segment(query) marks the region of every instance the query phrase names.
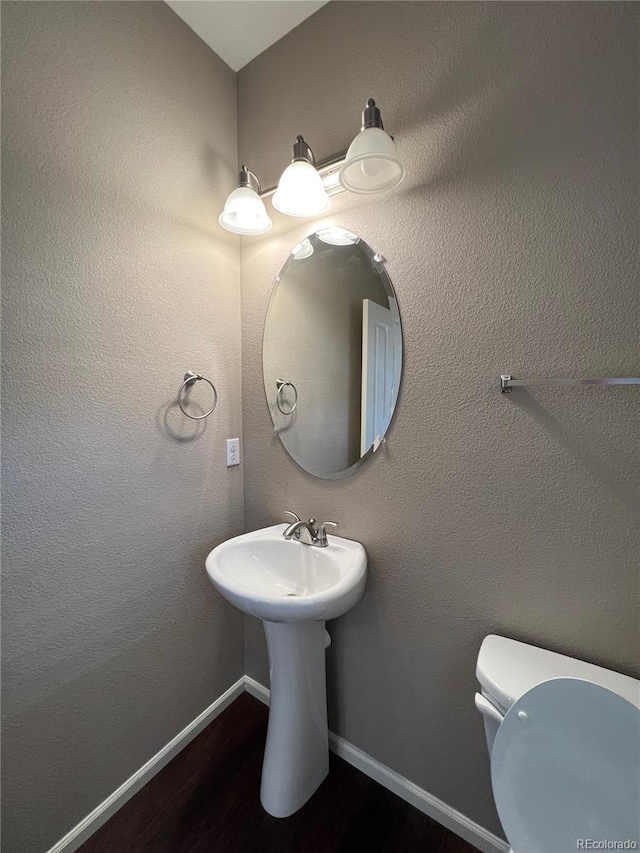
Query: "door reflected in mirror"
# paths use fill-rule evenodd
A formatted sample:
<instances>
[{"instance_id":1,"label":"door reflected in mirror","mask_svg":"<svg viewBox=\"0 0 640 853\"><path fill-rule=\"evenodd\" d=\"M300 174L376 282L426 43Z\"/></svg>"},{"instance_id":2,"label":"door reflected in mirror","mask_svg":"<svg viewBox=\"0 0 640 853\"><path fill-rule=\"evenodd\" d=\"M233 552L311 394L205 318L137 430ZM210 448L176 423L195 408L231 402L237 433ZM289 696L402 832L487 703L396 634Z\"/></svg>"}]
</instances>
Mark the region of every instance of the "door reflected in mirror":
<instances>
[{"instance_id":1,"label":"door reflected in mirror","mask_svg":"<svg viewBox=\"0 0 640 853\"><path fill-rule=\"evenodd\" d=\"M356 235L339 228L325 228L307 237L294 247L276 280L266 319L263 344L263 368L266 396L274 427L290 457L307 472L321 478L333 479L350 475L378 448L390 425L397 401L402 371L402 332L397 300L382 257Z\"/></svg>"}]
</instances>

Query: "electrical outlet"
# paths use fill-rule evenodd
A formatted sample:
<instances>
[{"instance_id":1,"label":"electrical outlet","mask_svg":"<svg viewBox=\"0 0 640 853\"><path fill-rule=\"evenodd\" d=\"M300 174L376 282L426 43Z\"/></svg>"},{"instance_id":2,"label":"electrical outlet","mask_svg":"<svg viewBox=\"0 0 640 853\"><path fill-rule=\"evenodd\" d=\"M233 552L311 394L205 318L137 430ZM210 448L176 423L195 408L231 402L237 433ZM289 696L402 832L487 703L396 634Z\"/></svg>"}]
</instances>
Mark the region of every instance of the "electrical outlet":
<instances>
[{"instance_id":1,"label":"electrical outlet","mask_svg":"<svg viewBox=\"0 0 640 853\"><path fill-rule=\"evenodd\" d=\"M233 438L231 439L227 439L226 444L226 463L227 467L236 466L240 464L240 442L239 438Z\"/></svg>"}]
</instances>

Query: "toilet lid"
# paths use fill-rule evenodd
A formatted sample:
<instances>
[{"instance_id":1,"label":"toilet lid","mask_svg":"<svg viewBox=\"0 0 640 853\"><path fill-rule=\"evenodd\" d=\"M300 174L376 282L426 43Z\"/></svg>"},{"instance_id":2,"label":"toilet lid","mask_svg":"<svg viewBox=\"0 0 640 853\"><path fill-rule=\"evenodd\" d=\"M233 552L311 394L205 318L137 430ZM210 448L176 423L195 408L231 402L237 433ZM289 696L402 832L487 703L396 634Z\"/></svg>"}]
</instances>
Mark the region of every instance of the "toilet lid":
<instances>
[{"instance_id":1,"label":"toilet lid","mask_svg":"<svg viewBox=\"0 0 640 853\"><path fill-rule=\"evenodd\" d=\"M524 694L509 710L498 730L491 755L492 786L499 816L514 853L573 853L577 850L595 848L593 844L580 846L580 840L639 843L640 837L640 709L614 692L588 681L570 678L558 678L540 683Z\"/></svg>"}]
</instances>

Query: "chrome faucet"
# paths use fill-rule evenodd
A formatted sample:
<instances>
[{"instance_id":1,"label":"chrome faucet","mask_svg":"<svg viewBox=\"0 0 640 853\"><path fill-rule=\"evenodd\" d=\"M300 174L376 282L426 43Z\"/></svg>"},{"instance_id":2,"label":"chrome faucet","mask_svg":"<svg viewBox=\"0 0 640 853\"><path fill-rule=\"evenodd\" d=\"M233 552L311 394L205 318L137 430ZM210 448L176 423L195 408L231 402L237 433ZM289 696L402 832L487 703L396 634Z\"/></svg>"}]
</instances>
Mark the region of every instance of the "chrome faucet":
<instances>
[{"instance_id":1,"label":"chrome faucet","mask_svg":"<svg viewBox=\"0 0 640 853\"><path fill-rule=\"evenodd\" d=\"M337 527L337 522L327 521L316 527L316 520L312 518L307 522L301 520L299 516L295 513L290 511L285 511L285 514L293 517L294 521L285 528L283 535L286 540L294 538L298 541L304 544L319 547L327 547L328 541L326 530L327 525Z\"/></svg>"}]
</instances>

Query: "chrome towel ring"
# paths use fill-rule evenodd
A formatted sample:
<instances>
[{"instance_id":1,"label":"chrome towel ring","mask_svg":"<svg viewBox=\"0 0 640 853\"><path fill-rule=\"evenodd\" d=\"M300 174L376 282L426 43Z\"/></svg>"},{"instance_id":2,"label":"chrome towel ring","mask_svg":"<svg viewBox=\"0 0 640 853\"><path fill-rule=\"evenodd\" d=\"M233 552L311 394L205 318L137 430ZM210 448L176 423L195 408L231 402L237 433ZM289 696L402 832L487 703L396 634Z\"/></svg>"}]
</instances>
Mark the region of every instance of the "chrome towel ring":
<instances>
[{"instance_id":1,"label":"chrome towel ring","mask_svg":"<svg viewBox=\"0 0 640 853\"><path fill-rule=\"evenodd\" d=\"M182 412L188 417L192 419L198 420L206 418L213 412L217 404L218 397L216 388L212 381L202 375L187 371L184 376L184 380L181 385L178 392L178 404ZM191 387L195 382L203 380L209 384L213 392L213 403L210 409L204 415L194 415L187 412L183 406L182 401L183 392L186 387Z\"/></svg>"},{"instance_id":2,"label":"chrome towel ring","mask_svg":"<svg viewBox=\"0 0 640 853\"><path fill-rule=\"evenodd\" d=\"M298 393L295 385L291 382L280 379L276 381L277 392L276 399L276 405L279 411L285 416L290 415L294 412L297 406L298 398ZM295 400L290 410L286 411L282 408L281 401L281 394L286 387L291 387L295 395Z\"/></svg>"}]
</instances>

